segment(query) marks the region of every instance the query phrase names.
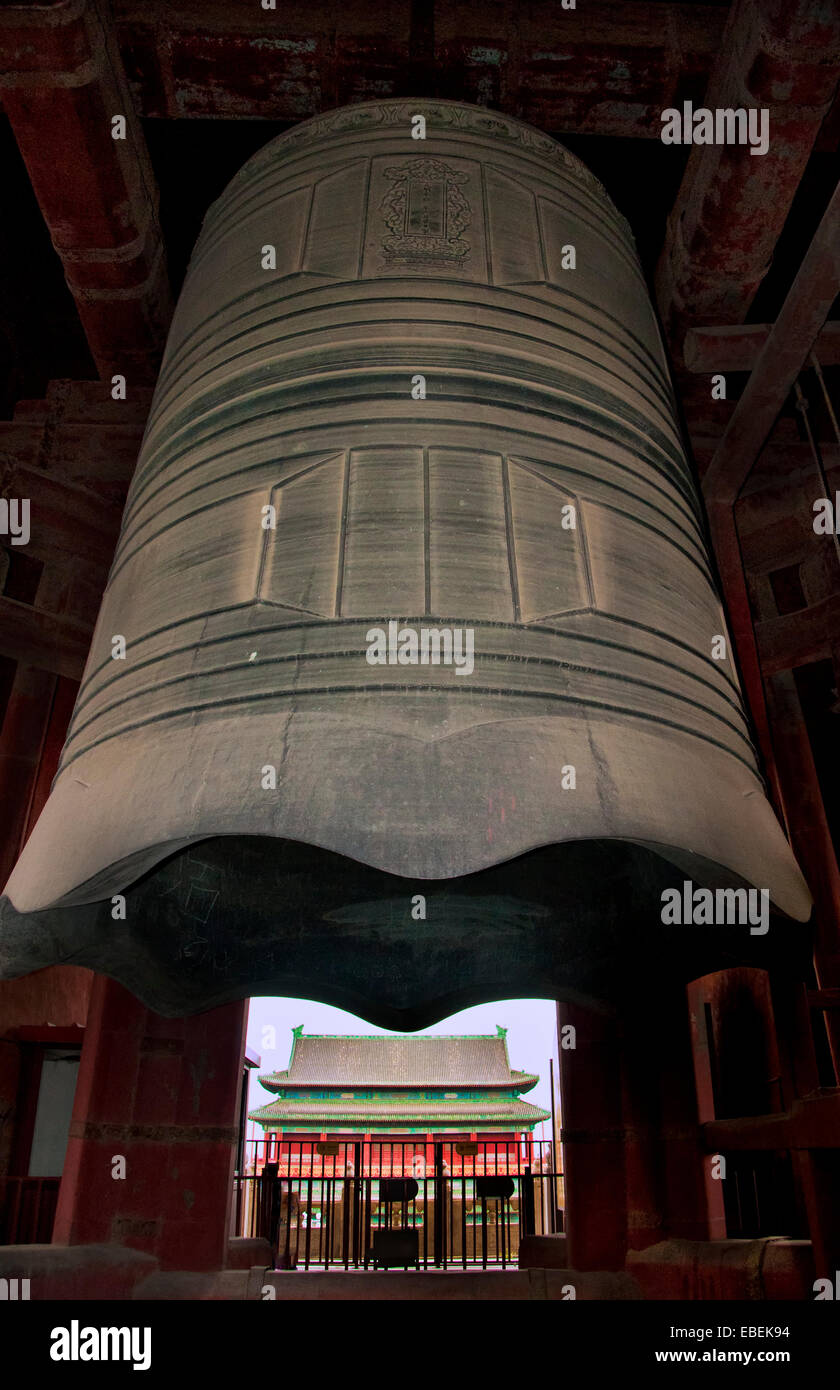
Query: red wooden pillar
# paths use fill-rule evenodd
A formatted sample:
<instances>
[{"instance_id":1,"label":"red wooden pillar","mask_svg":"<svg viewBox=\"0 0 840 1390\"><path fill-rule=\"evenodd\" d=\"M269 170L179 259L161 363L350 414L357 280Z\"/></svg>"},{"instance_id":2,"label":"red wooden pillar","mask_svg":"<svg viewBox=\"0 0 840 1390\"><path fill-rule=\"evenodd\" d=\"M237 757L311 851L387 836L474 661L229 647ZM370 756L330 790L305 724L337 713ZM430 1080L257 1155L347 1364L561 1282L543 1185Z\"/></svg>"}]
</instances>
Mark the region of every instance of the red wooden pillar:
<instances>
[{"instance_id":1,"label":"red wooden pillar","mask_svg":"<svg viewBox=\"0 0 840 1390\"><path fill-rule=\"evenodd\" d=\"M775 745L793 847L812 892L815 904L815 968L821 988L835 988L840 985L840 871L826 815L809 736L792 671L782 671L771 675L766 682ZM825 1021L836 1074L840 1080L840 1013L833 1009L825 1014Z\"/></svg>"},{"instance_id":2,"label":"red wooden pillar","mask_svg":"<svg viewBox=\"0 0 840 1390\"><path fill-rule=\"evenodd\" d=\"M716 1119L714 1089L714 1041L706 1007L708 1000L704 981L700 979L690 983L687 989L697 1103L697 1117L701 1125ZM706 1154L703 1161L703 1179L708 1215L708 1234L711 1239L725 1239L727 1232L722 1180L715 1177L715 1155Z\"/></svg>"},{"instance_id":3,"label":"red wooden pillar","mask_svg":"<svg viewBox=\"0 0 840 1390\"><path fill-rule=\"evenodd\" d=\"M723 1235L721 1195L710 1190L711 1174L701 1133L695 1056L692 1049L692 1022L686 988L674 979L648 995L634 993L623 1014L622 1085L624 1140L624 1169L613 1181L625 1181L629 1249L643 1249L664 1239L706 1240Z\"/></svg>"},{"instance_id":4,"label":"red wooden pillar","mask_svg":"<svg viewBox=\"0 0 840 1390\"><path fill-rule=\"evenodd\" d=\"M615 1181L624 1183L627 1208L627 1243L630 1250L643 1249L664 1239L666 1233L662 1171L663 1123L659 1070L661 1065L663 1046L659 1039L649 1036L645 1014L651 1011L658 1015L658 1005L648 1003L634 1011L634 1017L625 1020L625 1043L622 1060L622 1110L624 1125L624 1170L615 1176Z\"/></svg>"},{"instance_id":5,"label":"red wooden pillar","mask_svg":"<svg viewBox=\"0 0 840 1390\"><path fill-rule=\"evenodd\" d=\"M720 1216L719 1208L710 1209L707 1188L707 1164L701 1136L689 1002L686 989L675 983L666 987L638 1013L647 1024L646 1055L658 1076L660 1133L656 1156L662 1177L662 1206L667 1237L708 1241L721 1226L711 1218ZM645 1046L638 1033L633 1043Z\"/></svg>"},{"instance_id":6,"label":"red wooden pillar","mask_svg":"<svg viewBox=\"0 0 840 1390\"><path fill-rule=\"evenodd\" d=\"M569 1267L578 1270L623 1270L627 1246L627 1220L624 1173L624 1139L622 1128L619 1032L615 1018L578 1004L558 1003L558 1036L564 1038L563 1029L574 1026L574 1048L560 1047L560 1086L566 1203L565 1216ZM567 1043L573 1035L565 1034Z\"/></svg>"},{"instance_id":7,"label":"red wooden pillar","mask_svg":"<svg viewBox=\"0 0 840 1390\"><path fill-rule=\"evenodd\" d=\"M119 984L97 975L93 987L54 1230L56 1244L118 1243L157 1256L162 1269L191 1271L218 1270L225 1266L248 1001L221 1007L189 1018L166 1019L150 1011Z\"/></svg>"}]
</instances>

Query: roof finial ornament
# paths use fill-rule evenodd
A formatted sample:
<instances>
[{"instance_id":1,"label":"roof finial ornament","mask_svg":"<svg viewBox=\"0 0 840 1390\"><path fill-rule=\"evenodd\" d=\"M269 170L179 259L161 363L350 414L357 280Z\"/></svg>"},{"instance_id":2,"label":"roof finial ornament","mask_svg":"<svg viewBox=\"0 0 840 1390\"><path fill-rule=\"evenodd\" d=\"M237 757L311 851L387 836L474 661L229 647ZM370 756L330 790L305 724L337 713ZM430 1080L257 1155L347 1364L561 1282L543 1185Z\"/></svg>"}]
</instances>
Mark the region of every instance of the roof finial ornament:
<instances>
[{"instance_id":1,"label":"roof finial ornament","mask_svg":"<svg viewBox=\"0 0 840 1390\"><path fill-rule=\"evenodd\" d=\"M293 1036L296 1040L301 1038L304 1030L305 1025L298 1025L297 1027L293 1027L292 1032Z\"/></svg>"},{"instance_id":2,"label":"roof finial ornament","mask_svg":"<svg viewBox=\"0 0 840 1390\"><path fill-rule=\"evenodd\" d=\"M509 1028L496 1024L497 1034L500 1039L505 1039Z\"/></svg>"}]
</instances>

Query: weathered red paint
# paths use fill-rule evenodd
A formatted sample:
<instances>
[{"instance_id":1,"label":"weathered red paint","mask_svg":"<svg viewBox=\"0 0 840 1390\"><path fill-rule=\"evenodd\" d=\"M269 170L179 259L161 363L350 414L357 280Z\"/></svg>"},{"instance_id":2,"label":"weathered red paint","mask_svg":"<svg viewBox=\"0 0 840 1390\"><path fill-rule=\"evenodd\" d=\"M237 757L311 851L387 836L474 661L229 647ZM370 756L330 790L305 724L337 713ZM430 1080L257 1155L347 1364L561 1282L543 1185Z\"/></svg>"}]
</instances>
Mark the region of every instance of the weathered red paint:
<instances>
[{"instance_id":1,"label":"weathered red paint","mask_svg":"<svg viewBox=\"0 0 840 1390\"><path fill-rule=\"evenodd\" d=\"M758 1151L762 1150L836 1148L837 1135L840 1130L840 1095L826 1094L804 1098L795 1102L791 1111L733 1119L723 1119L703 1126L703 1139L709 1151Z\"/></svg>"},{"instance_id":2,"label":"weathered red paint","mask_svg":"<svg viewBox=\"0 0 840 1390\"><path fill-rule=\"evenodd\" d=\"M48 671L21 665L17 670L0 732L0 801L4 807L4 823L2 840L0 844L0 872L6 877L11 870L24 842L29 809L36 782L56 684L55 676Z\"/></svg>"},{"instance_id":3,"label":"weathered red paint","mask_svg":"<svg viewBox=\"0 0 840 1390\"><path fill-rule=\"evenodd\" d=\"M711 374L731 372L749 372L753 370L760 353L772 330L771 324L745 324L716 327L690 328L686 335L683 355L686 369L695 374ZM826 323L816 340L814 350L822 366L840 365L840 323Z\"/></svg>"},{"instance_id":4,"label":"weathered red paint","mask_svg":"<svg viewBox=\"0 0 840 1390\"><path fill-rule=\"evenodd\" d=\"M756 730L764 771L773 803L778 814L781 810L782 801L756 643L752 615L732 507L707 498L706 507L710 532L723 590L730 630L734 641L744 691Z\"/></svg>"},{"instance_id":5,"label":"weathered red paint","mask_svg":"<svg viewBox=\"0 0 840 1390\"><path fill-rule=\"evenodd\" d=\"M623 1268L627 1245L627 1215L624 1182L624 1140L621 1117L620 1045L617 1018L567 1001L557 1005L558 1037L570 1025L574 1030L575 1049L561 1050L559 1076L562 1122L563 1168L565 1179L568 1266L583 1270L618 1270Z\"/></svg>"},{"instance_id":6,"label":"weathered red paint","mask_svg":"<svg viewBox=\"0 0 840 1390\"><path fill-rule=\"evenodd\" d=\"M61 1034L67 1029L84 1029L93 975L91 971L79 966L55 966L12 981L0 981L0 1034L18 1040L34 1041L36 1033L43 1042L57 1036L62 1043L69 1039Z\"/></svg>"},{"instance_id":7,"label":"weathered red paint","mask_svg":"<svg viewBox=\"0 0 840 1390\"><path fill-rule=\"evenodd\" d=\"M812 749L792 671L779 671L767 677L766 685L783 796L791 828L791 841L813 892L815 903L815 966L820 987L840 986L840 874L825 811ZM826 1012L825 1019L836 1067L840 1072L840 1015L836 1009Z\"/></svg>"},{"instance_id":8,"label":"weathered red paint","mask_svg":"<svg viewBox=\"0 0 840 1390\"><path fill-rule=\"evenodd\" d=\"M840 593L812 603L803 610L766 619L756 624L755 630L760 662L765 676L784 671L788 671L805 664L831 658L840 632Z\"/></svg>"},{"instance_id":9,"label":"weathered red paint","mask_svg":"<svg viewBox=\"0 0 840 1390\"><path fill-rule=\"evenodd\" d=\"M164 1019L148 1010L122 987L97 975L93 989L54 1231L54 1241L67 1244L116 1243L157 1256L162 1270L218 1270L224 1266L227 1253L227 1232L248 1004L232 1004L185 1020ZM112 1178L114 1155L125 1155L126 1178Z\"/></svg>"},{"instance_id":10,"label":"weathered red paint","mask_svg":"<svg viewBox=\"0 0 840 1390\"><path fill-rule=\"evenodd\" d=\"M80 316L98 370L105 379L122 372L134 383L154 381L172 311L155 181L109 17L100 0L65 0L49 6L17 6L0 8L0 79L3 101ZM111 118L123 114L127 124L127 139L113 140Z\"/></svg>"},{"instance_id":11,"label":"weathered red paint","mask_svg":"<svg viewBox=\"0 0 840 1390\"><path fill-rule=\"evenodd\" d=\"M776 321L757 358L755 367L702 481L705 496L729 503L734 503L787 398L797 376L802 371L840 289L840 188L838 184L816 231Z\"/></svg>"},{"instance_id":12,"label":"weathered red paint","mask_svg":"<svg viewBox=\"0 0 840 1390\"><path fill-rule=\"evenodd\" d=\"M52 780L56 773L78 691L78 682L60 676L56 681L48 722L44 736L37 776L32 789L24 835L25 839L30 834L48 797Z\"/></svg>"},{"instance_id":13,"label":"weathered red paint","mask_svg":"<svg viewBox=\"0 0 840 1390\"><path fill-rule=\"evenodd\" d=\"M813 1299L814 1259L810 1241L770 1237L752 1240L705 1242L672 1239L628 1255L627 1270L644 1290L644 1298L658 1300L754 1300Z\"/></svg>"},{"instance_id":14,"label":"weathered red paint","mask_svg":"<svg viewBox=\"0 0 840 1390\"><path fill-rule=\"evenodd\" d=\"M770 112L770 148L764 156L752 156L748 146L693 146L672 214L656 276L657 300L666 331L678 356L686 328L693 323L736 323L742 320L766 271L823 120L830 107L840 74L840 6L836 0L817 6L808 0L734 0L702 105L709 108L768 107Z\"/></svg>"},{"instance_id":15,"label":"weathered red paint","mask_svg":"<svg viewBox=\"0 0 840 1390\"><path fill-rule=\"evenodd\" d=\"M654 6L636 1L592 0L572 11L545 0L524 7L512 0L495 5L429 5L426 27L414 21L409 0L376 8L363 3L280 4L271 12L254 3L245 10L220 0L193 0L176 6L116 0L116 24L127 72L143 115L297 120L331 107L383 96L422 93L472 101L520 116L547 130L659 138L661 109L684 99L700 99L720 38L725 17L718 6L678 3Z\"/></svg>"}]
</instances>

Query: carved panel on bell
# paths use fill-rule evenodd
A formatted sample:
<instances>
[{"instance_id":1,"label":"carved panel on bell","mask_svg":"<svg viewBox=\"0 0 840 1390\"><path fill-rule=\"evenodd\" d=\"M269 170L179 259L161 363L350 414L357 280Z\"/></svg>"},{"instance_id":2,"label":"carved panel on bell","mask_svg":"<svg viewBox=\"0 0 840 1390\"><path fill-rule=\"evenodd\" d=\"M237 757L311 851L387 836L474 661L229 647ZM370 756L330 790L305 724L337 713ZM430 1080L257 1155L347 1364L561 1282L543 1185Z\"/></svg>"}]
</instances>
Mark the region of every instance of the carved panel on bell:
<instances>
[{"instance_id":1,"label":"carved panel on bell","mask_svg":"<svg viewBox=\"0 0 840 1390\"><path fill-rule=\"evenodd\" d=\"M347 495L343 570L339 613L343 616L418 614L425 611L424 512L424 465L422 448L389 447L351 450Z\"/></svg>"},{"instance_id":2,"label":"carved panel on bell","mask_svg":"<svg viewBox=\"0 0 840 1390\"><path fill-rule=\"evenodd\" d=\"M401 274L431 274L479 280L486 279L481 177L479 168L470 161L449 158L439 159L423 155L412 155L405 158L381 157L373 161L369 207L364 275Z\"/></svg>"},{"instance_id":3,"label":"carved panel on bell","mask_svg":"<svg viewBox=\"0 0 840 1390\"><path fill-rule=\"evenodd\" d=\"M301 270L327 275L346 280L356 278L363 230L367 161L359 160L332 172L317 181L312 190L312 200Z\"/></svg>"},{"instance_id":4,"label":"carved panel on bell","mask_svg":"<svg viewBox=\"0 0 840 1390\"><path fill-rule=\"evenodd\" d=\"M555 615L588 609L593 605L582 511L576 497L560 484L550 466L523 460L509 459L508 466L511 524L520 621L527 623Z\"/></svg>"},{"instance_id":5,"label":"carved panel on bell","mask_svg":"<svg viewBox=\"0 0 840 1390\"><path fill-rule=\"evenodd\" d=\"M516 284L541 283L546 279L545 275L535 197L533 192L518 180L489 164L485 170L488 204L488 227L493 280L495 284Z\"/></svg>"},{"instance_id":6,"label":"carved panel on bell","mask_svg":"<svg viewBox=\"0 0 840 1390\"><path fill-rule=\"evenodd\" d=\"M345 484L345 460L343 455L336 455L300 469L275 487L270 494L270 504L274 509L274 528L265 529L262 571L258 597L263 601L329 617L335 615L338 585Z\"/></svg>"}]
</instances>

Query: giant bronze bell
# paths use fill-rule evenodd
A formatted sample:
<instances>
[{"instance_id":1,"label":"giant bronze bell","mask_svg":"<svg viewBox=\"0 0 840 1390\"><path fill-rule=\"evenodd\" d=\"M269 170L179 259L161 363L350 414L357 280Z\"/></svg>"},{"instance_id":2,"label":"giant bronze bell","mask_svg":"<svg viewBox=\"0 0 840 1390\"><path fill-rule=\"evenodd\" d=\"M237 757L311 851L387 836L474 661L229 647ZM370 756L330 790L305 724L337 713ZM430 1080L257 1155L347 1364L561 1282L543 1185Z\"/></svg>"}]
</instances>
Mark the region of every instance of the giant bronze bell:
<instances>
[{"instance_id":1,"label":"giant bronze bell","mask_svg":"<svg viewBox=\"0 0 840 1390\"><path fill-rule=\"evenodd\" d=\"M665 353L629 229L592 173L557 143L515 120L458 103L410 100L343 108L295 127L252 157L208 213L180 297L73 721L50 798L5 891L3 967L7 976L66 958L115 974L159 1010L182 1011L269 988L327 998L401 1025L514 983L523 992L604 989L646 945L682 975L766 948L748 935L663 932L658 907L663 886L692 882L766 887L779 913L804 921L811 899L762 788L708 554L697 491L680 439ZM114 916L114 896L126 896L126 920Z\"/></svg>"}]
</instances>

